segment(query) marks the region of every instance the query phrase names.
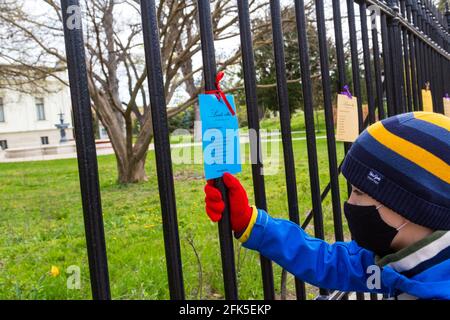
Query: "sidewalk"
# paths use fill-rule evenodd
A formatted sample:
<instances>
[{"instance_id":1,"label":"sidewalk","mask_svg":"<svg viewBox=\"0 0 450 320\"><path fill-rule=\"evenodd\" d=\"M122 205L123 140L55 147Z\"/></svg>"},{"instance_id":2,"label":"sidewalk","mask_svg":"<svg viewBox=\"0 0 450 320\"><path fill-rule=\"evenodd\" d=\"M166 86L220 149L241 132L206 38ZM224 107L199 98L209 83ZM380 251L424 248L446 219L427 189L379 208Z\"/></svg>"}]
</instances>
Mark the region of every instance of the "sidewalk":
<instances>
[{"instance_id":1,"label":"sidewalk","mask_svg":"<svg viewBox=\"0 0 450 320\"><path fill-rule=\"evenodd\" d=\"M48 155L33 156L24 158L5 158L5 152L0 150L0 163L28 162L33 161L45 161L61 159L68 159L77 158L77 154L75 153L56 154ZM193 147L201 147L202 143L200 142L192 142L188 143L183 143L171 144L171 149ZM283 140L280 138L272 138L282 135L280 134L272 134L264 135L262 137L261 142L280 142ZM112 147L97 147L97 155L110 155L115 153ZM248 144L249 140L248 135L244 134L240 136L240 144ZM306 137L300 137L296 138L293 138L292 141L302 141L306 140ZM318 140L322 139L326 139L326 136L317 136L316 139ZM150 144L149 150L154 150L154 144ZM305 133L301 131L295 131L297 132L292 132L293 134L298 133ZM271 137L268 139L263 137Z\"/></svg>"}]
</instances>

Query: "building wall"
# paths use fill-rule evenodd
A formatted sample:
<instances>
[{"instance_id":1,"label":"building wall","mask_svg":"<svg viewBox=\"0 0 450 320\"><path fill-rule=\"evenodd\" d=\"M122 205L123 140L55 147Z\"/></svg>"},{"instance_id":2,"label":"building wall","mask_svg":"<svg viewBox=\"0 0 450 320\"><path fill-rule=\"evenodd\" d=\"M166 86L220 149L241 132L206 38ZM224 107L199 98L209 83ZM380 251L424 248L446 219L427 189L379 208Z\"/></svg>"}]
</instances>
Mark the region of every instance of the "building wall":
<instances>
[{"instance_id":1,"label":"building wall","mask_svg":"<svg viewBox=\"0 0 450 320\"><path fill-rule=\"evenodd\" d=\"M66 130L66 135L69 140L73 139L71 109L70 97L68 88L57 82L48 80L46 83L49 92L31 93L25 93L10 89L0 89L0 96L3 102L5 122L0 122L0 140L7 140L8 148L34 147L41 145L41 137L47 136L49 140L49 144L59 144L60 136L59 130L54 126L59 122L59 113L64 112L64 122L69 124L69 129ZM45 116L45 120L38 120L36 100L40 98L44 99Z\"/></svg>"},{"instance_id":2,"label":"building wall","mask_svg":"<svg viewBox=\"0 0 450 320\"><path fill-rule=\"evenodd\" d=\"M48 137L48 141L50 145L59 144L60 138L60 134L59 130L52 129L50 130L38 130L19 132L0 133L0 140L6 140L8 145L8 149L15 148L19 148L36 147L41 145L41 137ZM66 136L68 140L73 140L72 129L66 129Z\"/></svg>"}]
</instances>

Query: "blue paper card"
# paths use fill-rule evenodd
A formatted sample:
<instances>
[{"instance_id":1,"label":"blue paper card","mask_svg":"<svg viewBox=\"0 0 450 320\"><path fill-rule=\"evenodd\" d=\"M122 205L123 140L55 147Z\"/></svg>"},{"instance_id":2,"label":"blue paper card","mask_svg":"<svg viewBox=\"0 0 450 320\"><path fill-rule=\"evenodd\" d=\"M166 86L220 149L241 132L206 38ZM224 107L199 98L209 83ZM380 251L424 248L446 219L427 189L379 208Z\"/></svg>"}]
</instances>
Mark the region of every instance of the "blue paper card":
<instances>
[{"instance_id":1,"label":"blue paper card","mask_svg":"<svg viewBox=\"0 0 450 320\"><path fill-rule=\"evenodd\" d=\"M227 172L233 174L241 172L240 145L237 115L233 116L225 103L222 99L219 101L215 94L199 94L200 113L202 124L202 139L203 155L205 176L207 180L221 177ZM233 95L226 95L227 99L236 113L236 110Z\"/></svg>"}]
</instances>

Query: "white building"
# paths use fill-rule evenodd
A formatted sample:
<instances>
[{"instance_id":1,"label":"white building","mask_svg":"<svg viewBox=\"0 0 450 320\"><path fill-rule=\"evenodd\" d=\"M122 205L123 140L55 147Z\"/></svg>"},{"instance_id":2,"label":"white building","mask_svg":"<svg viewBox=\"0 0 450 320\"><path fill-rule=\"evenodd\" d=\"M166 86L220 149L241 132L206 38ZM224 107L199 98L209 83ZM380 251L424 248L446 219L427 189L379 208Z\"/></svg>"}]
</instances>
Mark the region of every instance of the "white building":
<instances>
[{"instance_id":1,"label":"white building","mask_svg":"<svg viewBox=\"0 0 450 320\"><path fill-rule=\"evenodd\" d=\"M60 131L54 125L60 123L60 113L64 113L64 122L70 124L66 132L66 137L70 142L73 138L71 107L69 88L53 77L48 77L40 82L39 88L34 88L30 85L26 88L15 88L9 80L7 85L0 85L0 149L24 148L29 147L38 147L42 145L57 145L60 141ZM61 73L62 78L66 78L65 73Z\"/></svg>"}]
</instances>

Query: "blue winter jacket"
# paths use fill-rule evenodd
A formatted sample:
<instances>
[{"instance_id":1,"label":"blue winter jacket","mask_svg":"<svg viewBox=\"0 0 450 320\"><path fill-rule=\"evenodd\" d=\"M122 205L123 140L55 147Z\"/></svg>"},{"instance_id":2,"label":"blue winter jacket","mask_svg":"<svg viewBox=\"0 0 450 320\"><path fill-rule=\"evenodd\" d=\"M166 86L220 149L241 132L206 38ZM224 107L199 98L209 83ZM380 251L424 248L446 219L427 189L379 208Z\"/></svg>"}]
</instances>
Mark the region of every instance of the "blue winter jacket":
<instances>
[{"instance_id":1,"label":"blue winter jacket","mask_svg":"<svg viewBox=\"0 0 450 320\"><path fill-rule=\"evenodd\" d=\"M401 294L422 299L450 299L450 232L438 231L422 241L395 254L380 259L372 252L359 246L355 241L330 244L322 240L308 236L298 225L289 221L270 217L265 211L254 208L252 218L249 225L245 231L239 238L244 247L258 251L267 258L275 262L300 279L306 282L319 287L343 291L370 292L388 294L395 297Z\"/></svg>"}]
</instances>

